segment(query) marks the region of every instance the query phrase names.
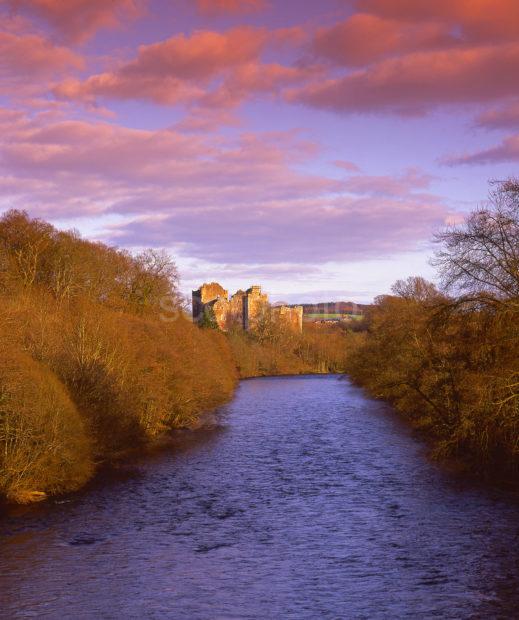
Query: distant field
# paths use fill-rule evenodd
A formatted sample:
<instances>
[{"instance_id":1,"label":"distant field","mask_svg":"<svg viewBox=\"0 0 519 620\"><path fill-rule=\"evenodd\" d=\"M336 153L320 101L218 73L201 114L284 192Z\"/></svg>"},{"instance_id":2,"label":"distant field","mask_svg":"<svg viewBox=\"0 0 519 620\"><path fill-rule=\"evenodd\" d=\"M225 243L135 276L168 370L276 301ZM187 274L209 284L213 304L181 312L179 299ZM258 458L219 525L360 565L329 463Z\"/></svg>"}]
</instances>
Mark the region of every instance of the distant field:
<instances>
[{"instance_id":1,"label":"distant field","mask_svg":"<svg viewBox=\"0 0 519 620\"><path fill-rule=\"evenodd\" d=\"M345 313L321 313L323 314L315 313L311 313L309 314L305 314L303 318L310 320L338 320L346 318L354 320L358 320L363 317L360 315L353 315Z\"/></svg>"}]
</instances>

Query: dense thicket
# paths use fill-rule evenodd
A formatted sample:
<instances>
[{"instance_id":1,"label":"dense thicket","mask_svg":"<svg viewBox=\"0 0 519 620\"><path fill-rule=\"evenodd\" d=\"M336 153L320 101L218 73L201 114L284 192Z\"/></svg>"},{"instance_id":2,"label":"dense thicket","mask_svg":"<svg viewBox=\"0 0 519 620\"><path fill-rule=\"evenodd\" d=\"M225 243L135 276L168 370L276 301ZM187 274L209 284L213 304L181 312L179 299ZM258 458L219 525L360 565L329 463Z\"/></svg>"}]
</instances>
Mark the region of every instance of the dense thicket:
<instances>
[{"instance_id":1,"label":"dense thicket","mask_svg":"<svg viewBox=\"0 0 519 620\"><path fill-rule=\"evenodd\" d=\"M519 183L510 181L498 185L491 194L489 204L473 212L462 225L451 227L439 234L436 261L442 285L442 292L420 278L410 278L395 285L392 294L378 298L374 307L368 313L366 334L351 334L348 368L353 378L376 396L390 400L404 415L434 438L438 455L459 458L473 468L487 474L498 473L517 477L519 470Z\"/></svg>"},{"instance_id":2,"label":"dense thicket","mask_svg":"<svg viewBox=\"0 0 519 620\"><path fill-rule=\"evenodd\" d=\"M346 331L338 326L328 326L305 324L302 334L285 329L267 314L251 332L245 332L241 330L232 331L228 336L239 373L242 378L280 374L284 375L310 373L337 373L346 371Z\"/></svg>"},{"instance_id":3,"label":"dense thicket","mask_svg":"<svg viewBox=\"0 0 519 620\"><path fill-rule=\"evenodd\" d=\"M44 222L29 219L25 213L11 211L0 220L0 495L19 501L28 501L43 493L55 493L80 487L92 474L96 463L115 457L166 430L190 425L201 412L225 402L232 394L236 379L235 365L227 340L221 333L195 328L181 310L175 265L164 253L148 251L134 257L122 251L80 239L75 233L60 232Z\"/></svg>"},{"instance_id":4,"label":"dense thicket","mask_svg":"<svg viewBox=\"0 0 519 620\"><path fill-rule=\"evenodd\" d=\"M342 330L309 330L300 336L280 327L268 314L252 333L236 332L226 336L210 324L196 328L183 311L175 265L165 253L149 250L136 256L108 246L83 240L76 233L59 231L42 221L29 218L25 212L9 211L0 221L0 496L22 502L78 488L92 476L97 464L113 459L171 429L193 425L202 412L222 404L231 397L237 378L269 374L338 371L344 368L344 338Z\"/></svg>"}]
</instances>

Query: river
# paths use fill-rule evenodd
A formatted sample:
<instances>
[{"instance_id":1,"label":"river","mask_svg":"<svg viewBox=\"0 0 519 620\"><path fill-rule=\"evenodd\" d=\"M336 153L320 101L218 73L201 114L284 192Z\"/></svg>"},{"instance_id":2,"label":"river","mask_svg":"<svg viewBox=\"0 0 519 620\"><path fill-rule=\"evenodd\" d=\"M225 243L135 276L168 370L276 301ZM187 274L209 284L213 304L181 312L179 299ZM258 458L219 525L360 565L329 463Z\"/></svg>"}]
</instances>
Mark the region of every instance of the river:
<instances>
[{"instance_id":1,"label":"river","mask_svg":"<svg viewBox=\"0 0 519 620\"><path fill-rule=\"evenodd\" d=\"M429 462L425 447L385 404L372 400L342 377L332 376L259 378L242 382L233 402L219 412L213 428L177 434L170 449L145 457L111 475L102 477L79 494L30 507L9 509L0 519L0 617L77 619L170 618L186 620L360 618L516 618L519 607L519 507L513 496L504 492L482 488Z\"/></svg>"}]
</instances>

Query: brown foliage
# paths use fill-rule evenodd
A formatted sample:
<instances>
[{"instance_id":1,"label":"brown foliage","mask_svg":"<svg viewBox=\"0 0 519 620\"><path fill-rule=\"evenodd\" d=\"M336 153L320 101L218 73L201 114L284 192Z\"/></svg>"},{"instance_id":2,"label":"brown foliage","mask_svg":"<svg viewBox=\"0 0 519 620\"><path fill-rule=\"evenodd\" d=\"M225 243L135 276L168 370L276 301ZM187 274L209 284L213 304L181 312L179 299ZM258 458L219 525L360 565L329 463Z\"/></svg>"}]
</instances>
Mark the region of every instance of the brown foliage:
<instances>
[{"instance_id":1,"label":"brown foliage","mask_svg":"<svg viewBox=\"0 0 519 620\"><path fill-rule=\"evenodd\" d=\"M134 257L124 252L80 239L75 233L64 233L21 212L8 212L0 221L0 343L3 351L0 382L0 493L18 501L40 498L39 493L55 493L77 488L93 473L93 463L111 459L167 430L193 424L202 411L218 406L231 397L237 379L229 343L222 334L196 328L182 313L175 266L166 254L148 251Z\"/></svg>"},{"instance_id":2,"label":"brown foliage","mask_svg":"<svg viewBox=\"0 0 519 620\"><path fill-rule=\"evenodd\" d=\"M0 372L0 491L8 498L22 501L33 491L53 493L79 488L89 477L93 471L91 445L85 425L65 388L52 372L23 353L5 348L2 355L2 364Z\"/></svg>"},{"instance_id":3,"label":"brown foliage","mask_svg":"<svg viewBox=\"0 0 519 620\"><path fill-rule=\"evenodd\" d=\"M395 286L393 295L379 298L368 316L368 331L350 342L355 351L349 358L348 368L353 378L376 396L390 400L397 408L434 438L438 455L459 457L474 469L491 473L498 471L515 476L519 473L519 303L517 295L519 242L519 192L517 182L506 182L492 194L490 205L471 214L464 225L446 230L439 237L443 245L438 254L438 264L445 284L458 289L459 297L447 297L419 278L412 278Z\"/></svg>"},{"instance_id":4,"label":"brown foliage","mask_svg":"<svg viewBox=\"0 0 519 620\"><path fill-rule=\"evenodd\" d=\"M178 275L174 264L166 254L149 250L135 257L117 249L83 240L75 232L62 232L22 212L10 211L0 219L0 345L4 351L0 375L0 494L18 501L33 501L47 494L76 489L92 475L95 463L113 459L169 430L194 425L203 411L219 406L231 397L239 374L245 376L343 371L345 360L345 336L342 329L306 326L303 335L294 333L266 316L251 334L240 331L225 335L215 329L200 329L184 316L177 288Z\"/></svg>"},{"instance_id":5,"label":"brown foliage","mask_svg":"<svg viewBox=\"0 0 519 620\"><path fill-rule=\"evenodd\" d=\"M345 332L336 326L326 327L305 324L301 335L267 318L263 318L252 332L234 331L229 334L229 339L239 372L241 377L248 377L283 374L325 373L330 372L343 372L345 367L346 353L346 341Z\"/></svg>"}]
</instances>

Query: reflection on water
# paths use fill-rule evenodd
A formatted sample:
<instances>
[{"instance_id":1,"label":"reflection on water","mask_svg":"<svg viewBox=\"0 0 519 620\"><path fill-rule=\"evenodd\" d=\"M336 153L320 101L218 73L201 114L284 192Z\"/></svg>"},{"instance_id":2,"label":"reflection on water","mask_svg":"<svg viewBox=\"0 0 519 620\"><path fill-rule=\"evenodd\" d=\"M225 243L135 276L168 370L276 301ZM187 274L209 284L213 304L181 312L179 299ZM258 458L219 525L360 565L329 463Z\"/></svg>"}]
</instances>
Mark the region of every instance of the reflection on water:
<instances>
[{"instance_id":1,"label":"reflection on water","mask_svg":"<svg viewBox=\"0 0 519 620\"><path fill-rule=\"evenodd\" d=\"M222 411L218 428L179 435L173 450L150 456L73 497L43 505L15 509L0 519L0 618L184 618L188 619L307 618L516 618L519 607L519 508L510 495L473 487L432 465L425 456L424 448L383 404L367 399L361 391L336 377L263 378L242 383L234 402Z\"/></svg>"}]
</instances>

